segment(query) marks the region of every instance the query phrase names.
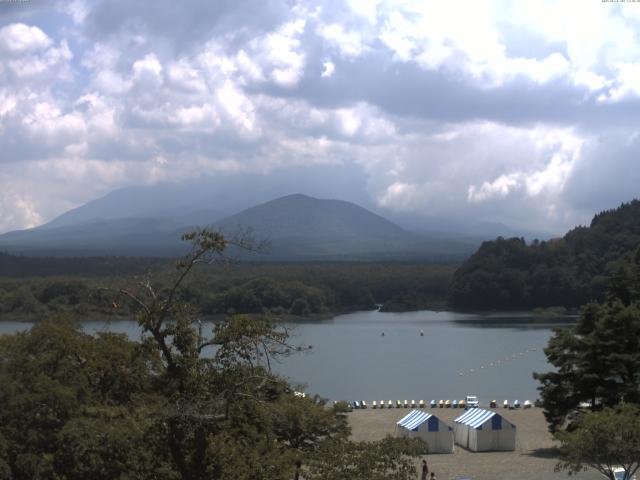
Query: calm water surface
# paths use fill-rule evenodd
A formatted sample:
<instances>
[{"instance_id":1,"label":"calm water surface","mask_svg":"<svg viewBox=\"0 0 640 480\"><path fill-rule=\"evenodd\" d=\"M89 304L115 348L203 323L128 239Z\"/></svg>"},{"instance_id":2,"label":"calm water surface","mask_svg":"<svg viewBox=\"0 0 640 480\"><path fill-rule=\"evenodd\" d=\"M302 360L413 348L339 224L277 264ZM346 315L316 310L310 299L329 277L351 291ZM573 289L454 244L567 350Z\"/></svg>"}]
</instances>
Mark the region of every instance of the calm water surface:
<instances>
[{"instance_id":1,"label":"calm water surface","mask_svg":"<svg viewBox=\"0 0 640 480\"><path fill-rule=\"evenodd\" d=\"M549 370L543 351L551 334L552 324L539 324L527 313L478 314L426 311L403 313L385 313L370 311L341 315L326 321L285 324L292 330L293 342L313 346L308 352L295 355L272 367L295 383L306 383L306 391L332 399L363 400L416 399L461 399L467 394L477 394L483 403L491 400L536 399L538 384L532 378L532 372ZM103 322L99 321L83 322L85 331L92 332L107 330L124 333L134 340L141 336L137 323L130 321ZM31 325L17 322L0 322L0 333L28 329Z\"/></svg>"}]
</instances>

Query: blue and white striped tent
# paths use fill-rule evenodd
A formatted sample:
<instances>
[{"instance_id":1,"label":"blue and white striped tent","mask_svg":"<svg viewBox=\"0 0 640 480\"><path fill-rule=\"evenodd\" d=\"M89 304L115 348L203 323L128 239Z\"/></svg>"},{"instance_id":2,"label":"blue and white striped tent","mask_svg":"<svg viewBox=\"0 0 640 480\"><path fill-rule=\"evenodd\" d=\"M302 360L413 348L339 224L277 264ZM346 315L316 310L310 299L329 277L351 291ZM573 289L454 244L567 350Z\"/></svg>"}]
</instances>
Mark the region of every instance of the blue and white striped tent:
<instances>
[{"instance_id":1,"label":"blue and white striped tent","mask_svg":"<svg viewBox=\"0 0 640 480\"><path fill-rule=\"evenodd\" d=\"M464 414L454 419L454 431L455 443L464 447L472 451L511 451L515 450L516 433L516 427L495 411L489 411L477 408L467 410Z\"/></svg>"},{"instance_id":2,"label":"blue and white striped tent","mask_svg":"<svg viewBox=\"0 0 640 480\"><path fill-rule=\"evenodd\" d=\"M430 453L453 453L454 441L452 428L435 416L425 411L414 410L398 421L396 427L396 432L398 436L413 437L418 437L423 439L427 442Z\"/></svg>"}]
</instances>

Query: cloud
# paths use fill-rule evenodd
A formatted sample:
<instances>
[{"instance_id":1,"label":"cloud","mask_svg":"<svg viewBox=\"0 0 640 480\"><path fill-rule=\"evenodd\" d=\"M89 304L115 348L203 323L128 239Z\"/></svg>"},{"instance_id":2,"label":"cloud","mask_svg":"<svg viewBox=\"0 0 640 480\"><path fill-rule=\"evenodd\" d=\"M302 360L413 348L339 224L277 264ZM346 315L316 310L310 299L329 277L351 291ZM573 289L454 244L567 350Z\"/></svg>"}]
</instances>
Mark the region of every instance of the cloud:
<instances>
[{"instance_id":1,"label":"cloud","mask_svg":"<svg viewBox=\"0 0 640 480\"><path fill-rule=\"evenodd\" d=\"M580 161L576 165L568 179L564 193L567 203L573 205L575 209L581 211L585 217L589 218L589 214L604 209L613 208L622 203L638 197L638 186L640 182L640 173L638 152L640 151L640 128L635 128L631 133L626 130L618 130L592 138L583 148Z\"/></svg>"},{"instance_id":2,"label":"cloud","mask_svg":"<svg viewBox=\"0 0 640 480\"><path fill-rule=\"evenodd\" d=\"M499 220L522 228L546 231L561 231L573 212L566 218L556 212L565 212L571 207L565 204L564 193L577 165L581 162L584 139L571 130L555 131L551 128L540 126L534 129L512 127L486 122L472 122L464 125L441 126L424 124L424 134L409 133L400 143L401 149L392 145L378 146L375 164L369 163L372 188L380 205L393 211L414 212L445 218L466 218L474 222Z\"/></svg>"},{"instance_id":3,"label":"cloud","mask_svg":"<svg viewBox=\"0 0 640 480\"><path fill-rule=\"evenodd\" d=\"M335 70L335 66L332 62L328 61L322 63L323 69L321 75L323 78L327 78L332 76Z\"/></svg>"},{"instance_id":4,"label":"cloud","mask_svg":"<svg viewBox=\"0 0 640 480\"><path fill-rule=\"evenodd\" d=\"M338 24L334 23L329 25L323 25L318 28L318 33L325 41L330 49L334 49L342 55L346 57L356 57L361 55L365 47L363 43L363 40L359 33L354 31L345 31L344 27Z\"/></svg>"},{"instance_id":5,"label":"cloud","mask_svg":"<svg viewBox=\"0 0 640 480\"><path fill-rule=\"evenodd\" d=\"M23 53L42 50L50 46L52 42L50 38L39 28L35 26L29 26L22 23L15 23L0 28L0 50L10 55L25 54Z\"/></svg>"},{"instance_id":6,"label":"cloud","mask_svg":"<svg viewBox=\"0 0 640 480\"><path fill-rule=\"evenodd\" d=\"M64 80L68 80L70 76L68 63L73 56L66 40L61 40L57 48L49 36L39 28L21 23L13 23L0 28L0 57L3 61L3 67L0 67L0 79L3 83L26 82L44 78L50 75L55 75Z\"/></svg>"},{"instance_id":7,"label":"cloud","mask_svg":"<svg viewBox=\"0 0 640 480\"><path fill-rule=\"evenodd\" d=\"M468 188L468 200L471 202L481 202L497 196L506 197L513 190L521 187L521 175L517 173L512 173L507 175L503 174L496 179L490 182L486 181L479 187L472 185Z\"/></svg>"},{"instance_id":8,"label":"cloud","mask_svg":"<svg viewBox=\"0 0 640 480\"><path fill-rule=\"evenodd\" d=\"M17 228L29 228L34 227L42 223L43 219L38 210L32 197L19 190L17 192L14 186L12 188L13 181L9 180L3 176L0 180L0 231L4 231Z\"/></svg>"},{"instance_id":9,"label":"cloud","mask_svg":"<svg viewBox=\"0 0 640 480\"><path fill-rule=\"evenodd\" d=\"M30 225L119 186L190 178L209 173L276 175L294 168L316 172L317 166L338 165L354 168L367 186L371 203L389 211L504 222L561 231L601 207L637 194L632 185L639 168L635 161L640 103L640 16L634 5L612 5L595 2L510 2L503 0L468 2L455 6L442 2L372 0L324 2L266 0L181 2L158 0L152 4L121 0L35 2L27 9L0 4L0 133L4 185L16 185L3 198L3 205L16 205L16 212L0 229ZM333 179L319 175L314 181L329 183ZM566 22L579 11L581 22Z\"/></svg>"},{"instance_id":10,"label":"cloud","mask_svg":"<svg viewBox=\"0 0 640 480\"><path fill-rule=\"evenodd\" d=\"M636 99L640 98L640 62L634 63L626 63L622 62L615 65L617 72L616 78L610 82L611 86L608 90L599 96L598 100L605 102L612 103L623 101L627 99Z\"/></svg>"}]
</instances>

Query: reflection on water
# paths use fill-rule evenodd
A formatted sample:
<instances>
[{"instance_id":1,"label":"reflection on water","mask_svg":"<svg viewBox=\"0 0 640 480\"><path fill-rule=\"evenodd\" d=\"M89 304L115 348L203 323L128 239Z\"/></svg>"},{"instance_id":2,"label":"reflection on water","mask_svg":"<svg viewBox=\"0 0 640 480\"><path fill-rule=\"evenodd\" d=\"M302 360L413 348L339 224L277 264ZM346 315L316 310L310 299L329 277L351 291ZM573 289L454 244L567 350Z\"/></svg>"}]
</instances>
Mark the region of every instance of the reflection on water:
<instances>
[{"instance_id":1,"label":"reflection on water","mask_svg":"<svg viewBox=\"0 0 640 480\"><path fill-rule=\"evenodd\" d=\"M288 358L274 365L274 369L294 382L307 384L307 391L333 399L365 400L414 399L459 399L468 394L477 394L483 402L493 399L533 399L537 397L537 384L532 377L532 372L550 370L543 353L553 327L572 324L576 319L539 319L528 313L516 312L483 314L427 311L400 313L387 313L368 311L341 315L328 320L284 324L291 330L293 342L313 346L312 350ZM141 330L135 321L85 321L82 327L88 332L111 331L125 334L133 340L140 340ZM0 333L29 329L31 325L18 322L0 322ZM212 322L203 322L205 332L212 332Z\"/></svg>"},{"instance_id":2,"label":"reflection on water","mask_svg":"<svg viewBox=\"0 0 640 480\"><path fill-rule=\"evenodd\" d=\"M479 328L497 328L520 329L530 330L535 329L544 329L548 330L553 328L574 326L576 322L576 318L572 317L547 318L541 317L522 316L513 318L507 317L482 316L482 317L471 319L461 319L451 320L454 324L474 327Z\"/></svg>"}]
</instances>

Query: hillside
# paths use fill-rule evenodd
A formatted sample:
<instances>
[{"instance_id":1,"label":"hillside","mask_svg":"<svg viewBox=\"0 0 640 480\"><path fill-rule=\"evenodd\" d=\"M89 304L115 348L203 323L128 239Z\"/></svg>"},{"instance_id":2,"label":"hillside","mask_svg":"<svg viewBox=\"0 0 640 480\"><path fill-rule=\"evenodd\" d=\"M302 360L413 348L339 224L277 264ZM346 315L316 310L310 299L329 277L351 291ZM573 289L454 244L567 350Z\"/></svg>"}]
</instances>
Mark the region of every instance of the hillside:
<instances>
[{"instance_id":1,"label":"hillside","mask_svg":"<svg viewBox=\"0 0 640 480\"><path fill-rule=\"evenodd\" d=\"M176 221L153 218L125 218L123 219L104 219L89 221L83 223L53 227L15 231L0 235L0 251L25 255L50 256L94 256L98 255L121 256L172 256L184 252L186 248L180 241L180 234L191 227Z\"/></svg>"},{"instance_id":2,"label":"hillside","mask_svg":"<svg viewBox=\"0 0 640 480\"><path fill-rule=\"evenodd\" d=\"M345 255L363 256L375 253L399 256L404 254L417 253L420 247L420 237L402 229L386 219L352 203L346 201L317 199L305 195L295 194L270 201L248 209L217 223L215 227L228 234L233 234L248 228L256 238L266 240L269 244L269 256L276 258L294 257L319 257Z\"/></svg>"},{"instance_id":3,"label":"hillside","mask_svg":"<svg viewBox=\"0 0 640 480\"><path fill-rule=\"evenodd\" d=\"M486 242L456 271L451 287L451 301L455 307L482 308L523 308L557 306L576 307L592 300L601 300L604 294L607 278L619 270L640 245L640 201L634 200L615 209L596 214L589 227L578 227L568 232L563 238L527 244L524 240L517 238L505 239L500 237L493 241Z\"/></svg>"},{"instance_id":4,"label":"hillside","mask_svg":"<svg viewBox=\"0 0 640 480\"><path fill-rule=\"evenodd\" d=\"M214 175L207 175L183 181L163 182L151 185L138 185L117 189L62 214L40 228L52 228L81 224L94 221L130 218L152 218L175 221L184 221L184 216L190 216L198 221L194 224L208 224L255 205L296 192L302 191L314 196L342 198L370 208L370 204L359 186L354 173L337 167L315 171L318 169L304 170L294 169L266 175L245 173L241 174L218 173ZM328 175L332 182L318 182L319 178ZM339 192L348 192L346 196Z\"/></svg>"},{"instance_id":5,"label":"hillside","mask_svg":"<svg viewBox=\"0 0 640 480\"><path fill-rule=\"evenodd\" d=\"M283 197L254 206L217 222L217 214L205 204L198 210L186 211L181 215L174 211L166 211L162 217L88 218L93 210L75 210L42 227L0 234L0 251L24 255L57 256L178 256L185 253L188 246L180 241L181 234L200 226L212 226L230 235L249 230L257 241L268 241L270 248L258 257L252 254L253 260L402 260L415 259L447 261L459 261L468 256L478 243L468 240L456 242L445 238L430 238L408 232L386 219L353 203L340 200L324 200L296 194ZM133 211L141 214L144 205L138 205Z\"/></svg>"}]
</instances>

